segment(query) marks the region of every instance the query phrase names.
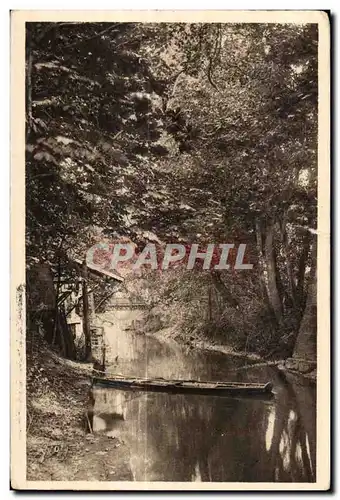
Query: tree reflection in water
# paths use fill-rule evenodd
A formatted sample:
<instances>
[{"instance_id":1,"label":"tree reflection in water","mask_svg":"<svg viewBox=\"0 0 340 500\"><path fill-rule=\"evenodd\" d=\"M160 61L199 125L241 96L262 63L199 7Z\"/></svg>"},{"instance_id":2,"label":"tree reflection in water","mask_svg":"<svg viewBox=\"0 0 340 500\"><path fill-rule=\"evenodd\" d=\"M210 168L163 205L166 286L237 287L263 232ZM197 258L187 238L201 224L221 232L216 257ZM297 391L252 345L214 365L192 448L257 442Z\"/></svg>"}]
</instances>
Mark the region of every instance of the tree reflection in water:
<instances>
[{"instance_id":1,"label":"tree reflection in water","mask_svg":"<svg viewBox=\"0 0 340 500\"><path fill-rule=\"evenodd\" d=\"M118 362L107 370L126 375L185 379L274 382L275 400L267 401L256 399L234 399L208 396L122 391L111 389L94 389L95 400L93 425L94 431L118 436L129 445L131 469L135 480L160 481L269 481L310 482L315 480L315 432L315 387L306 382L292 380L273 367L244 367L244 359L213 352L194 351L189 353L176 343L164 343L152 337L124 333L115 344L115 356L118 355Z\"/></svg>"},{"instance_id":2,"label":"tree reflection in water","mask_svg":"<svg viewBox=\"0 0 340 500\"><path fill-rule=\"evenodd\" d=\"M239 399L191 395L174 395L163 393L147 393L99 389L95 389L95 401L94 430L121 437L129 446L131 455L130 463L134 479L140 481L281 481L315 481L315 446L311 446L315 439L315 414L312 406L301 411L301 401L295 385L281 381L274 401ZM304 405L314 402L313 387L304 387Z\"/></svg>"}]
</instances>

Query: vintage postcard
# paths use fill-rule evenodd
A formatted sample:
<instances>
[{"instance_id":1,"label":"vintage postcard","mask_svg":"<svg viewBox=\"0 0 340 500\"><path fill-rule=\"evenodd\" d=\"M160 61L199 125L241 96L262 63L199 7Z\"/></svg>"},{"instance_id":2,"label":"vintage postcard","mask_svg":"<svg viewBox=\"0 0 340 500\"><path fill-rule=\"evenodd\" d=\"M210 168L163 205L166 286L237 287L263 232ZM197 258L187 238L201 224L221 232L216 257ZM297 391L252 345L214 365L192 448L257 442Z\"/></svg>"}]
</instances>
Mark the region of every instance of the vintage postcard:
<instances>
[{"instance_id":1,"label":"vintage postcard","mask_svg":"<svg viewBox=\"0 0 340 500\"><path fill-rule=\"evenodd\" d=\"M321 11L272 11L12 11L11 16L11 148L12 156L11 201L12 253L11 276L11 484L13 489L50 490L329 490L330 484L330 30L328 14Z\"/></svg>"}]
</instances>

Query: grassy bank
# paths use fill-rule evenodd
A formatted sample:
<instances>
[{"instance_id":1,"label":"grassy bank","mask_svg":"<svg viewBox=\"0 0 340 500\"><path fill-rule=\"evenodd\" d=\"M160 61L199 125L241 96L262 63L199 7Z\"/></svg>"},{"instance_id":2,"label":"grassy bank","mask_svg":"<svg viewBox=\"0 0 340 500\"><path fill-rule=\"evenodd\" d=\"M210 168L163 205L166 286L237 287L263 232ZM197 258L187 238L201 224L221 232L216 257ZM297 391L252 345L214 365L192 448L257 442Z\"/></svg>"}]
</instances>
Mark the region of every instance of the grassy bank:
<instances>
[{"instance_id":1,"label":"grassy bank","mask_svg":"<svg viewBox=\"0 0 340 500\"><path fill-rule=\"evenodd\" d=\"M232 347L218 343L210 339L202 338L196 335L189 336L178 332L178 328L171 327L159 330L151 334L160 340L167 342L168 341L176 342L181 345L185 346L189 350L215 351L227 355L244 359L245 362L250 361L254 362L253 367L262 366L276 366L280 369L311 380L316 380L317 371L315 362L297 358L275 359L267 359L253 352L239 351ZM248 363L243 368L249 368Z\"/></svg>"},{"instance_id":2,"label":"grassy bank","mask_svg":"<svg viewBox=\"0 0 340 500\"><path fill-rule=\"evenodd\" d=\"M90 404L90 377L93 365L80 363L64 359L54 352L42 340L38 343L27 342L27 480L90 480L118 480L131 479L129 464L129 452L125 444L114 438L101 434L95 435L90 432L86 415Z\"/></svg>"}]
</instances>

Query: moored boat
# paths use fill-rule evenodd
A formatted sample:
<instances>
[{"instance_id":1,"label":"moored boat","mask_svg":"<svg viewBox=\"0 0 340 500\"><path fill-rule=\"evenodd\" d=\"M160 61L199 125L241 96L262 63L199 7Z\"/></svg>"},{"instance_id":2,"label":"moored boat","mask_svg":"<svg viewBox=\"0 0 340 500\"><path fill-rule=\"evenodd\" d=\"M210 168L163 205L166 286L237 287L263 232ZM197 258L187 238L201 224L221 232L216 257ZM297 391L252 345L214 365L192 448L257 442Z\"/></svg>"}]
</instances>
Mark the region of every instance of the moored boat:
<instances>
[{"instance_id":1,"label":"moored boat","mask_svg":"<svg viewBox=\"0 0 340 500\"><path fill-rule=\"evenodd\" d=\"M160 378L151 379L135 378L124 378L120 376L114 377L115 376L95 377L93 379L93 385L110 387L122 390L151 391L177 393L206 394L214 395L237 396L249 396L264 395L269 396L273 395L271 382L263 383L235 382L207 381L187 380L167 380Z\"/></svg>"}]
</instances>

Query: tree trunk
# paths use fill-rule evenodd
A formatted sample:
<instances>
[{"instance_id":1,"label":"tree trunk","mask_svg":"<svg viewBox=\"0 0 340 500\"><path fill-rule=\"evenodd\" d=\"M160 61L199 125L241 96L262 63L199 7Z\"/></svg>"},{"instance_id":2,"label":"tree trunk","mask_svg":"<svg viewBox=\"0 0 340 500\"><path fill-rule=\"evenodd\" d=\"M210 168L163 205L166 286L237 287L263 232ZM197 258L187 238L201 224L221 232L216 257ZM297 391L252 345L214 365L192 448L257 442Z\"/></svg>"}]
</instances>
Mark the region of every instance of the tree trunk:
<instances>
[{"instance_id":1,"label":"tree trunk","mask_svg":"<svg viewBox=\"0 0 340 500\"><path fill-rule=\"evenodd\" d=\"M311 236L308 230L303 239L303 246L301 254L298 263L297 279L296 294L296 298L297 306L301 314L305 307L305 301L306 297L305 290L305 271L309 253L310 249L310 242Z\"/></svg>"},{"instance_id":2,"label":"tree trunk","mask_svg":"<svg viewBox=\"0 0 340 500\"><path fill-rule=\"evenodd\" d=\"M257 250L259 267L260 275L260 281L264 299L269 307L271 307L268 294L268 290L266 276L267 276L266 271L266 263L265 261L263 248L262 229L260 224L257 220L256 225L256 236Z\"/></svg>"},{"instance_id":3,"label":"tree trunk","mask_svg":"<svg viewBox=\"0 0 340 500\"><path fill-rule=\"evenodd\" d=\"M274 247L273 244L274 230L274 226L273 222L269 222L266 227L265 234L265 240L263 246L262 229L259 223L256 224L258 255L260 265L262 280L269 303L272 309L278 324L281 325L283 320L282 315L282 304L279 293L277 283L277 282Z\"/></svg>"},{"instance_id":4,"label":"tree trunk","mask_svg":"<svg viewBox=\"0 0 340 500\"><path fill-rule=\"evenodd\" d=\"M268 293L269 299L275 315L277 321L279 325L282 323L282 305L277 286L276 272L275 257L273 243L274 225L271 221L267 226L266 230L265 243L265 252L267 268Z\"/></svg>"},{"instance_id":5,"label":"tree trunk","mask_svg":"<svg viewBox=\"0 0 340 500\"><path fill-rule=\"evenodd\" d=\"M88 288L87 289L88 272L86 262L84 260L82 268L83 288L82 293L83 291L83 330L85 341L85 361L91 361L92 354L91 343L91 337L90 324L89 311Z\"/></svg>"},{"instance_id":6,"label":"tree trunk","mask_svg":"<svg viewBox=\"0 0 340 500\"><path fill-rule=\"evenodd\" d=\"M312 261L307 292L306 304L303 316L300 325L293 356L299 358L303 358L307 360L316 361L316 346L317 324L317 272L316 268L317 252L317 242L316 238L313 242L311 251L312 257Z\"/></svg>"},{"instance_id":7,"label":"tree trunk","mask_svg":"<svg viewBox=\"0 0 340 500\"><path fill-rule=\"evenodd\" d=\"M69 324L68 326L65 311L62 306L58 313L58 323L60 331L60 335L61 345L64 351L64 356L69 359L76 360L76 348L74 343L74 339Z\"/></svg>"},{"instance_id":8,"label":"tree trunk","mask_svg":"<svg viewBox=\"0 0 340 500\"><path fill-rule=\"evenodd\" d=\"M296 289L293 274L293 270L290 258L289 251L289 243L288 236L286 228L286 223L287 222L283 221L281 229L283 250L286 263L286 267L288 284L288 291L293 307L296 303Z\"/></svg>"},{"instance_id":9,"label":"tree trunk","mask_svg":"<svg viewBox=\"0 0 340 500\"><path fill-rule=\"evenodd\" d=\"M222 278L221 272L219 271L214 270L211 274L214 287L224 300L227 304L235 308L239 307L239 301L237 300L226 286Z\"/></svg>"}]
</instances>

